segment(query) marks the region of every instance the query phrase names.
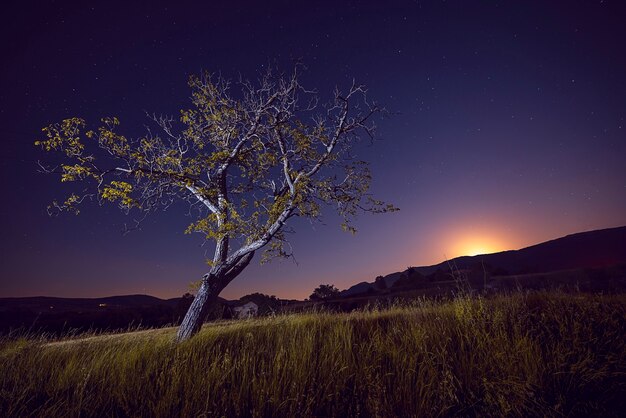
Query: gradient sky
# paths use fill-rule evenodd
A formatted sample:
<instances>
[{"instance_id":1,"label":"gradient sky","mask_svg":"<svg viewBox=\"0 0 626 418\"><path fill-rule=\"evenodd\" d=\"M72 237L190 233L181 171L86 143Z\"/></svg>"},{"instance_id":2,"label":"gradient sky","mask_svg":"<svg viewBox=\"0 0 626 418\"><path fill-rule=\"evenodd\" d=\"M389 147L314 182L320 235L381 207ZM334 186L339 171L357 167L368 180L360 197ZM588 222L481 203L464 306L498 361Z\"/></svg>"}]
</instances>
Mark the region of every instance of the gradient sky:
<instances>
[{"instance_id":1,"label":"gradient sky","mask_svg":"<svg viewBox=\"0 0 626 418\"><path fill-rule=\"evenodd\" d=\"M626 9L622 1L335 1L304 2L275 1L154 2L19 2L20 7L3 5L0 111L2 150L0 156L1 191L0 296L60 296L89 297L141 293L164 297L179 296L206 271L201 238L182 234L190 219L174 209L151 217L140 231L121 236L124 216L113 207L83 206L81 216L66 214L51 219L44 210L51 200L65 194L57 178L37 173L36 161L45 157L33 144L44 125L75 115L96 123L101 116L118 115L127 134L139 136L148 122L143 111L175 115L188 104L187 76L204 70L253 79L270 61L287 70L295 57L309 66L302 83L323 93L348 84L353 77L369 86L369 94L398 115L379 123L380 142L359 149L360 156L372 162L374 194L401 207L399 213L360 216L357 236L341 232L338 219L328 210L322 224L294 221L297 232L292 238L297 264L288 260L258 266L258 259L221 294L229 299L257 291L284 297L305 298L320 283L334 283L339 289L414 265L434 264L459 255L515 249L571 233L626 224Z\"/></svg>"}]
</instances>

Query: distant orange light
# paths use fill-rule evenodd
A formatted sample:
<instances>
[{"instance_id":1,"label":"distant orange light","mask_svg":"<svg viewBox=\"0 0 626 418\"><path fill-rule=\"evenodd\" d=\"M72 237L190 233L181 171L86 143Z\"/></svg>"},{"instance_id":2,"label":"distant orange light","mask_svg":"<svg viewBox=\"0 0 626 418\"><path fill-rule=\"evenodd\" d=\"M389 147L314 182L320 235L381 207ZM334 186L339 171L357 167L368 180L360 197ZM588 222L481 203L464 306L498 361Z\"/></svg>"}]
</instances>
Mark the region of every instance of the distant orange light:
<instances>
[{"instance_id":1,"label":"distant orange light","mask_svg":"<svg viewBox=\"0 0 626 418\"><path fill-rule=\"evenodd\" d=\"M493 234L489 234L476 231L470 231L456 236L450 240L453 244L449 248L452 254L447 254L451 258L461 256L472 256L493 253L509 249L502 241Z\"/></svg>"},{"instance_id":2,"label":"distant orange light","mask_svg":"<svg viewBox=\"0 0 626 418\"><path fill-rule=\"evenodd\" d=\"M486 254L496 252L498 251L488 246L471 244L467 248L464 252L464 255L473 256L482 254Z\"/></svg>"}]
</instances>

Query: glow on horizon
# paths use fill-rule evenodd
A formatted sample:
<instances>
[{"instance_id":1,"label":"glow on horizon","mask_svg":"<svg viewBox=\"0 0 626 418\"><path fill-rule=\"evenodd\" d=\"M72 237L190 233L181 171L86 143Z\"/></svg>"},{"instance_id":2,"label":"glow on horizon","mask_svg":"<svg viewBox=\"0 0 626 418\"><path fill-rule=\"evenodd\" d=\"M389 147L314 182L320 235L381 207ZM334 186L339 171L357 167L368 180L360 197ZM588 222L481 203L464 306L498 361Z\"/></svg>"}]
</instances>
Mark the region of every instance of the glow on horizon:
<instances>
[{"instance_id":1,"label":"glow on horizon","mask_svg":"<svg viewBox=\"0 0 626 418\"><path fill-rule=\"evenodd\" d=\"M453 258L461 256L471 256L494 253L514 248L496 233L482 230L476 231L471 230L456 235L445 241L452 243L448 246L448 250L446 253L449 258Z\"/></svg>"},{"instance_id":2,"label":"glow on horizon","mask_svg":"<svg viewBox=\"0 0 626 418\"><path fill-rule=\"evenodd\" d=\"M497 252L494 250L490 250L485 247L479 246L481 247L468 247L471 248L467 250L465 254L468 256L472 256Z\"/></svg>"}]
</instances>

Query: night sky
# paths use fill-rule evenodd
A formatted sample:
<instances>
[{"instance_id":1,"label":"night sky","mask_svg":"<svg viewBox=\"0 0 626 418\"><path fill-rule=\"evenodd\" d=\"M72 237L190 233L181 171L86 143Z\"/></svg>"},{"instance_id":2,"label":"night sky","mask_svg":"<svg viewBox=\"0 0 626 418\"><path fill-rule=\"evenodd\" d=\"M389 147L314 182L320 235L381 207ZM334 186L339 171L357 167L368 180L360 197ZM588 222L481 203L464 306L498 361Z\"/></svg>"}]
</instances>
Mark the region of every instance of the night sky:
<instances>
[{"instance_id":1,"label":"night sky","mask_svg":"<svg viewBox=\"0 0 626 418\"><path fill-rule=\"evenodd\" d=\"M0 296L50 296L89 297L141 293L162 297L178 297L207 270L201 237L182 234L189 221L180 209L152 215L140 231L121 236L125 216L114 207L83 206L81 215L47 216L45 206L68 191L56 178L38 173L37 160L47 158L32 142L40 138L42 126L75 115L95 124L102 116L119 116L124 134L140 136L148 123L144 111L175 115L188 104L187 75L206 70L231 78L255 78L270 62L288 71L296 58L308 65L302 83L326 96L336 85L347 87L353 78L369 86L369 95L397 114L378 123L380 141L359 147L359 155L372 162L374 195L397 205L402 211L383 215L362 214L357 221L358 235L341 232L339 219L328 209L321 225L295 220L296 234L291 237L297 263L287 259L260 266L259 258L221 294L229 299L257 291L282 297L305 298L320 283L334 283L339 289L411 266L433 264L459 255L515 249L571 233L626 224L626 12L622 1L334 1L330 2L244 1L181 3L43 2L3 7L0 109L2 150L0 156L1 187Z\"/></svg>"}]
</instances>

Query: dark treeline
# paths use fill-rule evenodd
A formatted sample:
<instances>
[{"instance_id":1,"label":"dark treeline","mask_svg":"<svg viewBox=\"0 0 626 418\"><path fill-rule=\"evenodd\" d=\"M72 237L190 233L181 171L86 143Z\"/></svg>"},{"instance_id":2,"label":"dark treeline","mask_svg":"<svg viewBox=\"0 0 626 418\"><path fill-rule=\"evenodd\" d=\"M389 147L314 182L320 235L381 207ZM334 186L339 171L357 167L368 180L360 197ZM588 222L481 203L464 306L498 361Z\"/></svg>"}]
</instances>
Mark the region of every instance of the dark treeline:
<instances>
[{"instance_id":1,"label":"dark treeline","mask_svg":"<svg viewBox=\"0 0 626 418\"><path fill-rule=\"evenodd\" d=\"M31 298L8 299L0 300L0 335L16 334L63 336L88 332L106 332L142 328L153 328L179 325L193 300L193 295L186 293L180 298L164 300L142 295L95 299ZM283 306L294 301L287 301L259 293L254 293L242 297L237 301L227 301L221 298L212 306L207 315L206 321L221 319L231 319L234 315L232 307L253 301L258 307L257 315L269 315L280 312Z\"/></svg>"},{"instance_id":2,"label":"dark treeline","mask_svg":"<svg viewBox=\"0 0 626 418\"><path fill-rule=\"evenodd\" d=\"M626 265L621 265L603 268L591 268L522 275L513 275L485 264L481 264L469 269L444 271L439 269L426 276L411 266L401 273L393 283L389 283L381 276L357 293L344 294L334 293L328 297L301 302L292 300L288 301L259 293L244 296L237 301L227 301L221 298L210 310L205 321L234 318L233 307L253 301L258 307L257 314L263 316L287 312L297 312L322 309L339 312L348 312L358 309L376 307L383 308L404 300L419 298L450 299L460 292L479 292L485 295L505 293L519 289L539 290L544 289L556 289L567 292L610 293L620 293L626 291ZM0 335L47 334L53 336L62 336L92 332L107 332L141 328L153 328L179 325L193 299L193 295L187 293L180 298L165 300L139 295L97 299L30 298L0 300Z\"/></svg>"},{"instance_id":3,"label":"dark treeline","mask_svg":"<svg viewBox=\"0 0 626 418\"><path fill-rule=\"evenodd\" d=\"M103 307L99 309L74 311L70 310L64 310L57 312L53 310L43 312L27 307L11 307L0 312L0 334L46 334L57 336L94 331L100 332L115 331L132 328L152 328L179 324L189 302L181 298L177 303L169 303L155 304L147 306L138 306L127 307L119 306Z\"/></svg>"}]
</instances>

